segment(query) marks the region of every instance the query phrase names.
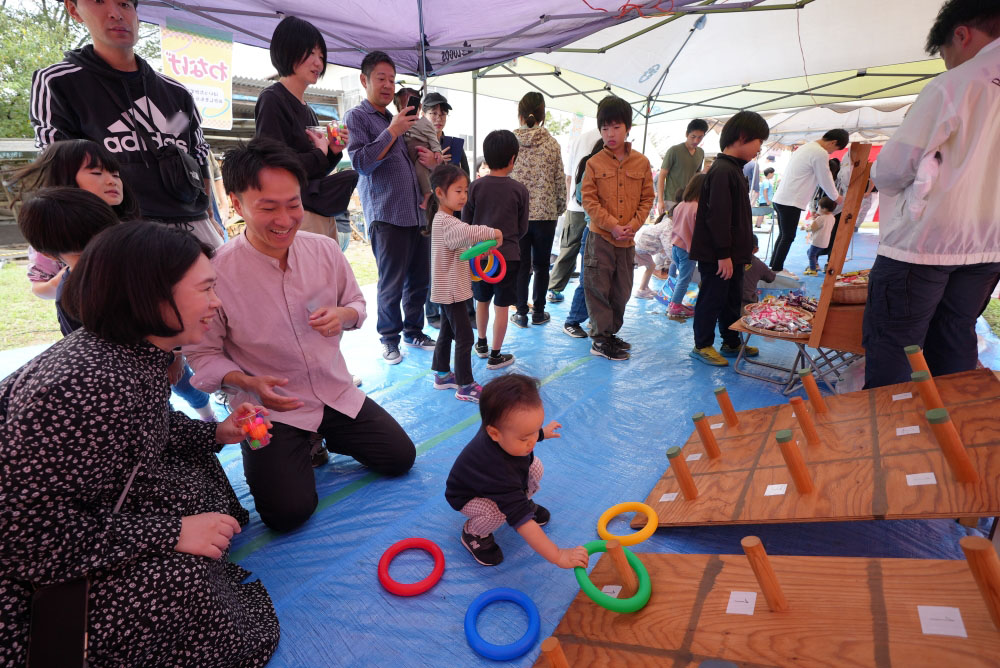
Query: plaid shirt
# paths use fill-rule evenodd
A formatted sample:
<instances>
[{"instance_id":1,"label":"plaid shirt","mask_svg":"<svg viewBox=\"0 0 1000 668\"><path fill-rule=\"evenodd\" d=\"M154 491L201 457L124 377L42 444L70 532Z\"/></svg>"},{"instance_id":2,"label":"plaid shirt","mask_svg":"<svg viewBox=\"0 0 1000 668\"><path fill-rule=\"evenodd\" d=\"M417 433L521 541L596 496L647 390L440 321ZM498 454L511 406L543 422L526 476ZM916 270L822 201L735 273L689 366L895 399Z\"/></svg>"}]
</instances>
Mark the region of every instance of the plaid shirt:
<instances>
[{"instance_id":1,"label":"plaid shirt","mask_svg":"<svg viewBox=\"0 0 1000 668\"><path fill-rule=\"evenodd\" d=\"M405 142L402 137L398 138L381 160L376 159L393 139L388 129L392 116L390 112L380 112L366 99L346 114L346 122L350 135L348 150L352 165L360 174L358 189L366 220L370 222L379 221L402 227L424 226L419 207L422 198L413 165L409 159Z\"/></svg>"}]
</instances>

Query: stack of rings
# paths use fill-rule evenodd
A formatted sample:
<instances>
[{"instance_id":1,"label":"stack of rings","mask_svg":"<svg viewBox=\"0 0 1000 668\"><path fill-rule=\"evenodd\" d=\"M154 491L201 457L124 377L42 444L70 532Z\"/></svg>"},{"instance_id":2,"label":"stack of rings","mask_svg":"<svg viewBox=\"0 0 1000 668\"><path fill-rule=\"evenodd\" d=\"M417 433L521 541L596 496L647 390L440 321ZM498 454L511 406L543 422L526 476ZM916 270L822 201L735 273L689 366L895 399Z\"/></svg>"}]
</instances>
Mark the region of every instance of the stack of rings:
<instances>
[{"instance_id":1,"label":"stack of rings","mask_svg":"<svg viewBox=\"0 0 1000 668\"><path fill-rule=\"evenodd\" d=\"M497 244L496 240L487 240L474 245L459 255L461 261L469 261L473 281L481 280L493 284L498 283L506 276L506 264L503 257L496 248ZM485 268L481 266L482 256L487 256L487 264Z\"/></svg>"},{"instance_id":2,"label":"stack of rings","mask_svg":"<svg viewBox=\"0 0 1000 668\"><path fill-rule=\"evenodd\" d=\"M628 549L623 549L629 564L636 574L639 582L637 592L634 596L624 599L613 598L599 590L590 580L585 569L580 567L574 569L576 578L583 592L596 604L610 611L623 614L636 612L646 606L651 594L651 583L647 570L637 556ZM589 554L606 551L606 541L601 540L589 542L583 546Z\"/></svg>"},{"instance_id":3,"label":"stack of rings","mask_svg":"<svg viewBox=\"0 0 1000 668\"><path fill-rule=\"evenodd\" d=\"M427 591L441 579L445 565L444 557L440 548L430 540L417 537L412 537L399 541L388 548L381 557L378 567L378 575L380 583L389 592L399 596L413 596L421 594ZM422 549L430 553L434 559L434 567L430 575L418 582L408 584L400 583L392 579L389 574L389 566L395 556L406 549Z\"/></svg>"},{"instance_id":4,"label":"stack of rings","mask_svg":"<svg viewBox=\"0 0 1000 668\"><path fill-rule=\"evenodd\" d=\"M467 640L471 648L485 658L498 661L507 661L515 659L525 654L533 647L540 633L540 617L537 607L530 598L522 592L511 588L495 588L480 594L470 605L465 616L464 625ZM505 645L498 645L487 642L479 635L476 624L479 613L488 605L497 601L510 601L520 606L528 616L528 629L522 637L513 643Z\"/></svg>"}]
</instances>

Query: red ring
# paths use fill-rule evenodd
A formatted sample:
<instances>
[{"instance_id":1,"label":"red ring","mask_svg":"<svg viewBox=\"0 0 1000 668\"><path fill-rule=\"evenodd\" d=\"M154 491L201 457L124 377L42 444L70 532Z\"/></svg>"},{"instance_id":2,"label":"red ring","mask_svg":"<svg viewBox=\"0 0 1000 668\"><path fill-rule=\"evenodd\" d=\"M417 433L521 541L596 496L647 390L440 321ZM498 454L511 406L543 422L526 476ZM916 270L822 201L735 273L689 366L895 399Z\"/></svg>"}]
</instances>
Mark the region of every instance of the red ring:
<instances>
[{"instance_id":1,"label":"red ring","mask_svg":"<svg viewBox=\"0 0 1000 668\"><path fill-rule=\"evenodd\" d=\"M496 257L499 264L499 269L495 277L491 277L487 276L480 265L481 258L486 254L478 256L474 261L473 272L483 281L493 284L499 283L505 277L506 271L506 264L502 255L493 247L489 252Z\"/></svg>"},{"instance_id":2,"label":"red ring","mask_svg":"<svg viewBox=\"0 0 1000 668\"><path fill-rule=\"evenodd\" d=\"M421 594L429 590L439 581L443 574L445 566L444 556L440 548L430 540L418 537L411 537L399 541L388 548L381 557L378 568L379 581L386 590L398 596L413 596ZM432 555L435 563L432 572L423 580L408 584L400 583L392 579L389 574L389 566L394 557L406 549L423 549Z\"/></svg>"}]
</instances>

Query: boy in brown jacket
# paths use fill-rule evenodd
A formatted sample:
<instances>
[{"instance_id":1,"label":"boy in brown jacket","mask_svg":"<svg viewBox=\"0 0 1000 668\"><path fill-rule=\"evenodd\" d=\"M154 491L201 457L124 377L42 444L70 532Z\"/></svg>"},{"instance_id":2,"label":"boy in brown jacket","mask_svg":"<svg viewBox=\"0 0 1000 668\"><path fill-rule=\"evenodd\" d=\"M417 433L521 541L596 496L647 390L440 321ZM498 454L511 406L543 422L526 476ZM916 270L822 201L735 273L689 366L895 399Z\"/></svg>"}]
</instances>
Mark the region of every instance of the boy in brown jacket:
<instances>
[{"instance_id":1,"label":"boy in brown jacket","mask_svg":"<svg viewBox=\"0 0 1000 668\"><path fill-rule=\"evenodd\" d=\"M624 310L631 293L634 267L634 235L645 222L653 204L654 198L650 162L641 152L633 151L626 139L631 126L632 110L627 101L615 96L607 96L598 105L597 120L605 148L589 159L581 185L583 207L590 218L589 233L584 255L584 288L593 341L591 354L617 361L629 359L630 344L616 336L623 323Z\"/></svg>"}]
</instances>

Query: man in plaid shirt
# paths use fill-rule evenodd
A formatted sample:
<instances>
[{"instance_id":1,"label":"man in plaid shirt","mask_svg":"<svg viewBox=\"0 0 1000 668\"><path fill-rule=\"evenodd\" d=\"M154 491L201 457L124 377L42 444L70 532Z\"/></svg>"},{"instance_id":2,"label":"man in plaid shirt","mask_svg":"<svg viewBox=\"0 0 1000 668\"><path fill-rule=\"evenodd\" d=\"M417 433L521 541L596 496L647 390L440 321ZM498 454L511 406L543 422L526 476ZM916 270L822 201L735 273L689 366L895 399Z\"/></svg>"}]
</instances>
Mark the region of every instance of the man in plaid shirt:
<instances>
[{"instance_id":1,"label":"man in plaid shirt","mask_svg":"<svg viewBox=\"0 0 1000 668\"><path fill-rule=\"evenodd\" d=\"M348 150L352 165L360 174L358 188L378 269L378 304L377 327L383 346L383 357L388 364L398 364L402 358L399 350L400 334L407 345L433 351L436 342L422 332L424 321L423 308L430 284L430 238L421 234L423 221L419 207L422 198L414 170L401 137L417 120L417 115L406 115L410 107L403 108L395 117L387 110L395 91L395 64L387 54L374 50L362 60L360 79L368 97L345 115L350 135ZM438 163L427 149L419 149L421 163L431 169Z\"/></svg>"}]
</instances>

